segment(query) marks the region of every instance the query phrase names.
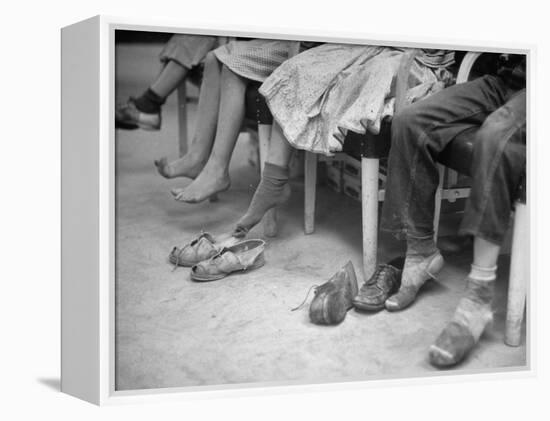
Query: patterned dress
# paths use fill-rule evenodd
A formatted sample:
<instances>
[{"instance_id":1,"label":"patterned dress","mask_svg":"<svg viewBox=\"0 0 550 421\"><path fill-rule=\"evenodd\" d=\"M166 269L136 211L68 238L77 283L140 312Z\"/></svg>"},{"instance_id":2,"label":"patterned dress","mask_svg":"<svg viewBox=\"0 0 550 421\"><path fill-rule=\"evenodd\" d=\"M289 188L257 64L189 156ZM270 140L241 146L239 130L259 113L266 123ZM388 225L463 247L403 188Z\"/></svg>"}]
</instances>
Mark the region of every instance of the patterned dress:
<instances>
[{"instance_id":1,"label":"patterned dress","mask_svg":"<svg viewBox=\"0 0 550 421\"><path fill-rule=\"evenodd\" d=\"M300 54L282 64L262 85L260 89L275 119L281 127L288 141L296 148L329 155L341 150L348 130L362 134L368 131L378 134L382 120L393 115L395 90L395 80L401 59L406 49L384 47L337 44L323 44ZM444 88L452 78L446 68L454 63L454 53L441 50L423 50L411 65L406 102L411 103Z\"/></svg>"},{"instance_id":2,"label":"patterned dress","mask_svg":"<svg viewBox=\"0 0 550 421\"><path fill-rule=\"evenodd\" d=\"M278 67L288 58L290 42L288 41L257 39L253 39L248 41L233 41L219 47L214 52L218 60L224 64L233 72L245 78L256 81L262 82Z\"/></svg>"}]
</instances>

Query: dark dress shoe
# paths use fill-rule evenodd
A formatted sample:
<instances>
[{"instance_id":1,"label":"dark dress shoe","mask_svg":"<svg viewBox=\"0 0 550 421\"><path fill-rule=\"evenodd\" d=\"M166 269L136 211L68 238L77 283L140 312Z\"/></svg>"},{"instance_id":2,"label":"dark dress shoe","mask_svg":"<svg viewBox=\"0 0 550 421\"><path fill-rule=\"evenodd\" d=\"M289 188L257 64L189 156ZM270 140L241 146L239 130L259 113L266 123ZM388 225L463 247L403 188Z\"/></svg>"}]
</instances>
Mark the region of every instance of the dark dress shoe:
<instances>
[{"instance_id":1,"label":"dark dress shoe","mask_svg":"<svg viewBox=\"0 0 550 421\"><path fill-rule=\"evenodd\" d=\"M315 290L315 296L310 306L309 315L312 322L316 324L327 325L333 325L341 323L344 319L348 310L353 307L352 300L357 293L358 287L355 271L352 263L350 261L342 268L327 282L323 284Z\"/></svg>"},{"instance_id":2,"label":"dark dress shoe","mask_svg":"<svg viewBox=\"0 0 550 421\"><path fill-rule=\"evenodd\" d=\"M404 260L403 258L397 258L386 264L380 264L369 280L364 283L358 293L353 299L353 304L356 309L367 311L377 311L385 308L385 302L388 297L396 293L400 289L402 271Z\"/></svg>"}]
</instances>

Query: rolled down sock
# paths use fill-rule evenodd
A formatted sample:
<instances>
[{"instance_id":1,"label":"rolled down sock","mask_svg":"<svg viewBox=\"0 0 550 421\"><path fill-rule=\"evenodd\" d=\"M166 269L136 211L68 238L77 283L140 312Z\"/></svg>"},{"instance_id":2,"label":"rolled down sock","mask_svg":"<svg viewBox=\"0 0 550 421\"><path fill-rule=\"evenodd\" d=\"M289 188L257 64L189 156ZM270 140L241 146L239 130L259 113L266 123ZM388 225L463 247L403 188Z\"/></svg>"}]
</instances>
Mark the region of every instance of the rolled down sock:
<instances>
[{"instance_id":1,"label":"rolled down sock","mask_svg":"<svg viewBox=\"0 0 550 421\"><path fill-rule=\"evenodd\" d=\"M261 179L246 213L237 223L234 236L244 236L254 226L260 222L262 218L268 210L287 201L290 196L290 187L288 183L289 175L289 171L288 167L283 167L267 162L266 161Z\"/></svg>"},{"instance_id":2,"label":"rolled down sock","mask_svg":"<svg viewBox=\"0 0 550 421\"><path fill-rule=\"evenodd\" d=\"M141 112L149 114L155 114L160 112L161 108L165 101L165 99L157 94L149 88L141 94L142 95L135 99L135 105Z\"/></svg>"},{"instance_id":3,"label":"rolled down sock","mask_svg":"<svg viewBox=\"0 0 550 421\"><path fill-rule=\"evenodd\" d=\"M469 276L466 295L461 299L452 319L439 336L430 349L430 360L433 365L441 367L454 365L462 361L471 350L478 342L486 327L492 320L493 315L492 308L492 302L494 295L494 288L496 268L481 268L472 266L472 270ZM484 279L475 279L479 275Z\"/></svg>"},{"instance_id":4,"label":"rolled down sock","mask_svg":"<svg viewBox=\"0 0 550 421\"><path fill-rule=\"evenodd\" d=\"M419 290L427 280L436 275L444 265L444 261L434 242L433 234L422 238L407 237L407 252L404 264L400 288L398 292L386 300L386 309L390 311L396 311L404 309L413 303Z\"/></svg>"}]
</instances>

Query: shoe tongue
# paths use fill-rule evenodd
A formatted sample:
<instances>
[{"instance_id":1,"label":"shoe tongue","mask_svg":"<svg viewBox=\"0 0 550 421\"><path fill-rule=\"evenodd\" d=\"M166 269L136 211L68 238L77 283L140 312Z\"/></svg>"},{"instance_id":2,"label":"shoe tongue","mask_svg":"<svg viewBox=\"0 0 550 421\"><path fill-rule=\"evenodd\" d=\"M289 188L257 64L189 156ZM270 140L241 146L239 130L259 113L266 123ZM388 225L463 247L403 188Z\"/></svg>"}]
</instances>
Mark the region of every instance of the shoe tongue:
<instances>
[{"instance_id":1,"label":"shoe tongue","mask_svg":"<svg viewBox=\"0 0 550 421\"><path fill-rule=\"evenodd\" d=\"M196 244L197 248L196 246L197 253L208 253L215 249L214 245L209 239L205 237L201 237Z\"/></svg>"},{"instance_id":2,"label":"shoe tongue","mask_svg":"<svg viewBox=\"0 0 550 421\"><path fill-rule=\"evenodd\" d=\"M335 287L334 283L330 281L326 282L315 289L315 295L317 295L320 293L325 292L325 291L334 289Z\"/></svg>"}]
</instances>

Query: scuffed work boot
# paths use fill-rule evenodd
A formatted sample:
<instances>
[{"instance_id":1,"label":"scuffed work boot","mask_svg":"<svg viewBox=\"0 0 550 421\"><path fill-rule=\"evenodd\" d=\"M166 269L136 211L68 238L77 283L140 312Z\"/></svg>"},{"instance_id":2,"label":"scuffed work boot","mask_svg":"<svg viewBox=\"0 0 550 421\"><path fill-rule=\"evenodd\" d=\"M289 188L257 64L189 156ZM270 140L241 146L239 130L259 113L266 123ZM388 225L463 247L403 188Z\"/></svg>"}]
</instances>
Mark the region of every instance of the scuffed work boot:
<instances>
[{"instance_id":1,"label":"scuffed work boot","mask_svg":"<svg viewBox=\"0 0 550 421\"><path fill-rule=\"evenodd\" d=\"M344 319L348 310L353 307L352 299L357 295L358 289L357 279L353 265L350 260L346 265L339 270L330 280L319 287L315 291L315 296L310 306L309 315L312 322L316 324L327 325L333 325L341 323Z\"/></svg>"},{"instance_id":2,"label":"scuffed work boot","mask_svg":"<svg viewBox=\"0 0 550 421\"><path fill-rule=\"evenodd\" d=\"M379 264L374 274L361 287L358 294L354 297L353 302L354 307L358 310L367 311L376 311L381 310L385 307L385 303L388 297L394 294L398 291L401 284L401 278L404 258L397 258L386 264Z\"/></svg>"},{"instance_id":3,"label":"scuffed work boot","mask_svg":"<svg viewBox=\"0 0 550 421\"><path fill-rule=\"evenodd\" d=\"M469 279L467 293L461 300L452 319L441 333L434 344L430 348L429 355L431 364L437 367L449 367L460 363L477 344L485 329L493 321L492 302L494 294L494 280L484 281Z\"/></svg>"}]
</instances>

